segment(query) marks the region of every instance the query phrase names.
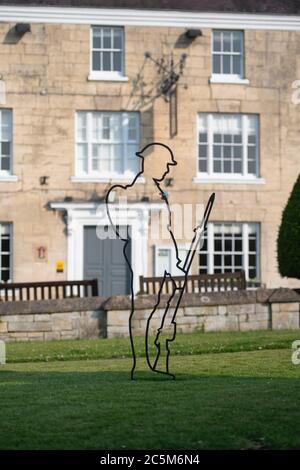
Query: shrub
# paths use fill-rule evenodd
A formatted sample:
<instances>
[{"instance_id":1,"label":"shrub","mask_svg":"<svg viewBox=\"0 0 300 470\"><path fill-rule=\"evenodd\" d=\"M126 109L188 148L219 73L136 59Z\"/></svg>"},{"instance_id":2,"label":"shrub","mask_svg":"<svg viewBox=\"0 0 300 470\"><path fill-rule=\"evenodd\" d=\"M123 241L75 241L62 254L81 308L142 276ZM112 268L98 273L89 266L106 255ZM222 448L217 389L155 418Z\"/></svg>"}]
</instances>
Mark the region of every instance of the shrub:
<instances>
[{"instance_id":1,"label":"shrub","mask_svg":"<svg viewBox=\"0 0 300 470\"><path fill-rule=\"evenodd\" d=\"M286 206L283 212L282 219L277 241L277 252L278 266L280 274L284 276L300 279L300 175L299 175L291 193Z\"/></svg>"}]
</instances>

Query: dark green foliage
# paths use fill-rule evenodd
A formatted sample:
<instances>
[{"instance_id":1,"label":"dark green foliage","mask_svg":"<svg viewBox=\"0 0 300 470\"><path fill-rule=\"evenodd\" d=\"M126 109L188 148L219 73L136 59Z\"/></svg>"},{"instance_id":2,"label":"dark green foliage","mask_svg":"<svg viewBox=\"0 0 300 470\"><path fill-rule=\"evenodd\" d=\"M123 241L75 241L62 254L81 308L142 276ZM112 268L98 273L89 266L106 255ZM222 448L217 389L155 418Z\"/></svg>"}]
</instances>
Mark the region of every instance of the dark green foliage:
<instances>
[{"instance_id":1,"label":"dark green foliage","mask_svg":"<svg viewBox=\"0 0 300 470\"><path fill-rule=\"evenodd\" d=\"M300 279L300 175L299 175L283 212L283 214L277 242L277 255L279 271L282 276Z\"/></svg>"}]
</instances>

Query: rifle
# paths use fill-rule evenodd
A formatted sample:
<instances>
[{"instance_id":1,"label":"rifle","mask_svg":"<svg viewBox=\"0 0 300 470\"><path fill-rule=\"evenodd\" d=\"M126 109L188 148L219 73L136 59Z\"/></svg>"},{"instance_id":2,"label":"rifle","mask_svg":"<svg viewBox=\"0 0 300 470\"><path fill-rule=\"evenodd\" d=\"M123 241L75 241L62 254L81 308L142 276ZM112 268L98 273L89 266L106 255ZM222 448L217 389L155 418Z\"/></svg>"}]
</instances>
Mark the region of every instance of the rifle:
<instances>
[{"instance_id":1,"label":"rifle","mask_svg":"<svg viewBox=\"0 0 300 470\"><path fill-rule=\"evenodd\" d=\"M154 343L157 351L153 367L151 366L148 351L148 343L146 346L147 361L152 370L170 375L175 379L174 375L169 373L169 355L170 357L169 343L175 340L176 334L176 325L175 318L183 296L186 287L188 274L190 270L195 254L202 240L207 227L208 220L215 200L215 193L212 193L207 203L203 217L200 223L194 230L195 233L189 249L182 269L186 275L182 286L179 288L174 284L174 291L169 301L162 320L161 326L158 330ZM157 363L159 359L161 350L159 338L164 326L164 322L169 309L171 300L178 289L180 291L174 309L171 322L174 326L173 337L166 339L166 349L167 353L166 362L166 372L156 370ZM149 324L147 327L147 332L148 330ZM202 245L200 247L201 250Z\"/></svg>"}]
</instances>

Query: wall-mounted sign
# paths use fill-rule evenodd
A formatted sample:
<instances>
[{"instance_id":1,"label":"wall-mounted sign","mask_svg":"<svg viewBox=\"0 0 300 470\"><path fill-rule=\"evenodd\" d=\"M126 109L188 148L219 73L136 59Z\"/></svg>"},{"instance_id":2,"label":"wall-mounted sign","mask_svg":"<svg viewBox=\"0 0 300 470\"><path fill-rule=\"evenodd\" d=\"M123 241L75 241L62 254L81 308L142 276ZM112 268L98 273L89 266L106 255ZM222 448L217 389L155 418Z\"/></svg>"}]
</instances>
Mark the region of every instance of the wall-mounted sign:
<instances>
[{"instance_id":1,"label":"wall-mounted sign","mask_svg":"<svg viewBox=\"0 0 300 470\"><path fill-rule=\"evenodd\" d=\"M64 261L58 260L58 262L57 260L55 264L56 266L56 272L58 272L59 273L64 271Z\"/></svg>"}]
</instances>

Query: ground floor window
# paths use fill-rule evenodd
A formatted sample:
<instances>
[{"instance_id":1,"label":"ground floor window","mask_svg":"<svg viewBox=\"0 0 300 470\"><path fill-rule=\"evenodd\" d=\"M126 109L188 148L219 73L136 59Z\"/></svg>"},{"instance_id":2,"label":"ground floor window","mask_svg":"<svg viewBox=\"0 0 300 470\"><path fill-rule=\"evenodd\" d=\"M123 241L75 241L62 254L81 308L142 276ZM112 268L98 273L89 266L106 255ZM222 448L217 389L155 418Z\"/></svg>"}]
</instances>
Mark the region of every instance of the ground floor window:
<instances>
[{"instance_id":1,"label":"ground floor window","mask_svg":"<svg viewBox=\"0 0 300 470\"><path fill-rule=\"evenodd\" d=\"M12 256L11 249L11 224L7 223L0 223L0 273L1 279L0 277L1 282L7 282L11 280L11 254Z\"/></svg>"},{"instance_id":2,"label":"ground floor window","mask_svg":"<svg viewBox=\"0 0 300 470\"><path fill-rule=\"evenodd\" d=\"M199 274L208 274L234 272L244 270L246 275L247 280L260 280L259 263L259 223L246 223L212 222L208 224L203 247L199 255Z\"/></svg>"}]
</instances>

